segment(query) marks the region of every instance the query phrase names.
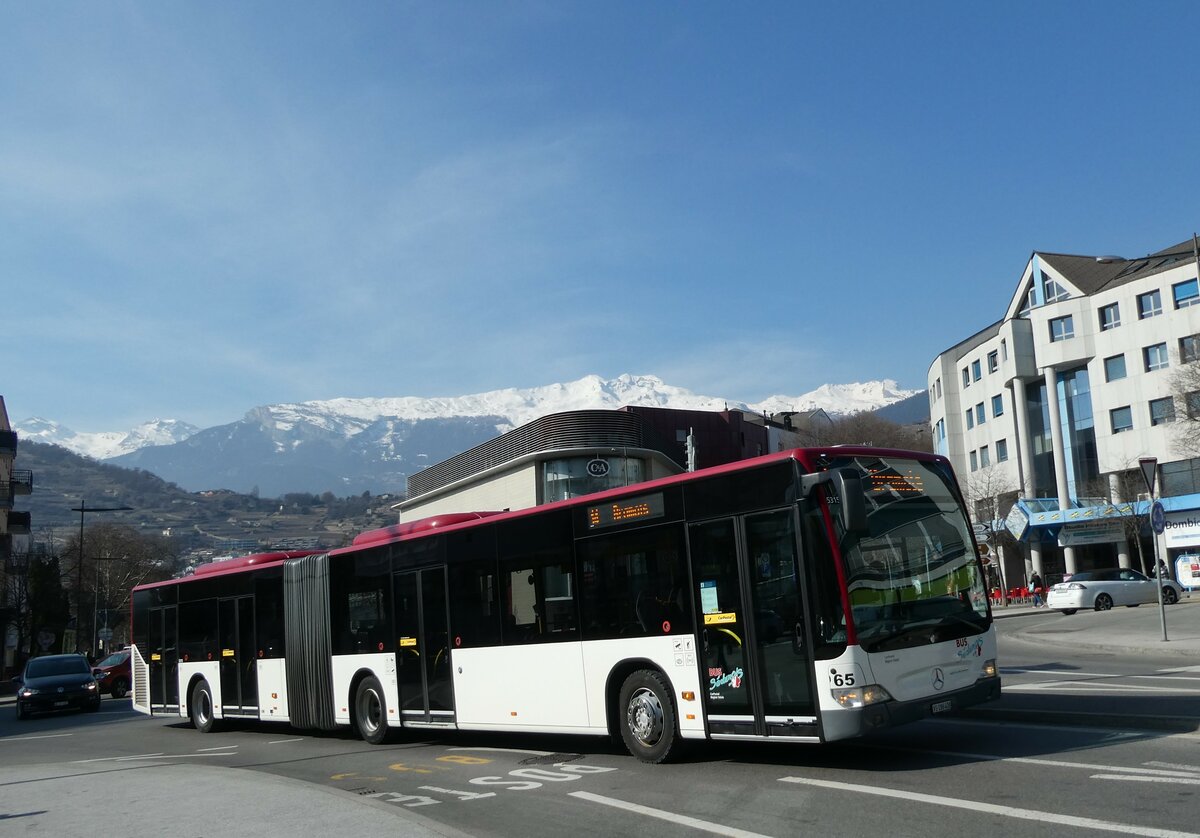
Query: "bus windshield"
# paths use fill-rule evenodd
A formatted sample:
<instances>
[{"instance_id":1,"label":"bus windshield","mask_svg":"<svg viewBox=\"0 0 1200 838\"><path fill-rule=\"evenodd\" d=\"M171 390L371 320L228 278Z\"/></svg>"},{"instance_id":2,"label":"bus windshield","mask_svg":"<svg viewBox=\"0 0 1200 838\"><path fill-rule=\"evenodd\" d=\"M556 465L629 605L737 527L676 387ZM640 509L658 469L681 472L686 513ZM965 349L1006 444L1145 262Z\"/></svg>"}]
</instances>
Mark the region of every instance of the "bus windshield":
<instances>
[{"instance_id":1,"label":"bus windshield","mask_svg":"<svg viewBox=\"0 0 1200 838\"><path fill-rule=\"evenodd\" d=\"M884 456L834 462L830 468L850 467L860 472L867 510L868 531L841 533L840 544L852 617L860 646L868 652L915 647L978 634L988 629L989 619L985 585L976 556L973 534L942 464Z\"/></svg>"}]
</instances>

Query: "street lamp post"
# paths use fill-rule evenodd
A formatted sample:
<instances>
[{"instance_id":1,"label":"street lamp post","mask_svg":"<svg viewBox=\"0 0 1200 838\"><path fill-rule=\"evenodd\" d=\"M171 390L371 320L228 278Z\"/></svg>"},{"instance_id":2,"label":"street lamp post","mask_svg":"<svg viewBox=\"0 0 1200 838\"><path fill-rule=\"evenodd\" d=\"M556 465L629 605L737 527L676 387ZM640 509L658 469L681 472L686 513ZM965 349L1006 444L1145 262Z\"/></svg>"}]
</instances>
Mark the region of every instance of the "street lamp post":
<instances>
[{"instance_id":1,"label":"street lamp post","mask_svg":"<svg viewBox=\"0 0 1200 838\"><path fill-rule=\"evenodd\" d=\"M93 648L98 650L103 642L106 649L110 638L100 638L99 619L99 577L100 561L116 561L124 557L113 556L94 557L95 567L94 601L93 618ZM109 575L106 568L106 602L109 589ZM105 628L108 628L108 607L105 611Z\"/></svg>"},{"instance_id":2,"label":"street lamp post","mask_svg":"<svg viewBox=\"0 0 1200 838\"><path fill-rule=\"evenodd\" d=\"M70 511L78 511L80 515L79 554L77 565L77 577L75 619L76 628L75 641L75 652L81 652L80 641L82 622L82 579L84 559L84 517L86 512L107 512L130 511L134 508L128 506L106 507L87 506L82 497L79 507L71 508Z\"/></svg>"}]
</instances>

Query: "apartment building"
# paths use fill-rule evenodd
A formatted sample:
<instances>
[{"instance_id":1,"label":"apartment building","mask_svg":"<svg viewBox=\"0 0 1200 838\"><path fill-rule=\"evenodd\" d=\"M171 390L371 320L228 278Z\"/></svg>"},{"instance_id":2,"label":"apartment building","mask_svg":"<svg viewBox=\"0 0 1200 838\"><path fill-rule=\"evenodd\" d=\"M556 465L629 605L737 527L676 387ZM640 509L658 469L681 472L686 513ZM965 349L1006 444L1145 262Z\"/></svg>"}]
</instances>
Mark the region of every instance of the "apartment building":
<instances>
[{"instance_id":1,"label":"apartment building","mask_svg":"<svg viewBox=\"0 0 1200 838\"><path fill-rule=\"evenodd\" d=\"M18 586L27 571L30 513L14 511L13 504L15 496L29 494L32 490L32 471L13 468L17 450L17 435L10 424L3 396L0 394L0 638L3 644L3 656L0 660L0 677L5 677L13 669L18 642L18 634L13 623L22 604Z\"/></svg>"},{"instance_id":2,"label":"apartment building","mask_svg":"<svg viewBox=\"0 0 1200 838\"><path fill-rule=\"evenodd\" d=\"M1189 449L1182 432L1200 417L1200 382L1187 384L1185 366L1200 359L1200 292L1195 238L1143 257L1089 256L1033 252L1000 319L937 356L927 373L934 448L951 459L975 514L1007 548L1002 557L1006 580L1020 582L1036 569L1045 580L1095 567L1150 567L1154 549L1174 575L1178 557L1200 552L1200 451ZM1155 540L1144 522L1150 502L1138 460L1156 457L1155 488L1167 511L1165 533Z\"/></svg>"}]
</instances>

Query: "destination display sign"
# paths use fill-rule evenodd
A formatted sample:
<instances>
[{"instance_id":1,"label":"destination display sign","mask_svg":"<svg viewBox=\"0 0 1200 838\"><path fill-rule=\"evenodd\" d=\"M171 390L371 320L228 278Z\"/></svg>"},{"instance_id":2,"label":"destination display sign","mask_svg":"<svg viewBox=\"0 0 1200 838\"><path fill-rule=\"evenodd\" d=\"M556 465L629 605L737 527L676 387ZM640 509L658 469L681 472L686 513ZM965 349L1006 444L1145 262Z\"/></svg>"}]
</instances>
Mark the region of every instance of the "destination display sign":
<instances>
[{"instance_id":1,"label":"destination display sign","mask_svg":"<svg viewBox=\"0 0 1200 838\"><path fill-rule=\"evenodd\" d=\"M665 513L664 499L662 493L627 498L588 507L587 512L588 528L593 529L663 517Z\"/></svg>"}]
</instances>

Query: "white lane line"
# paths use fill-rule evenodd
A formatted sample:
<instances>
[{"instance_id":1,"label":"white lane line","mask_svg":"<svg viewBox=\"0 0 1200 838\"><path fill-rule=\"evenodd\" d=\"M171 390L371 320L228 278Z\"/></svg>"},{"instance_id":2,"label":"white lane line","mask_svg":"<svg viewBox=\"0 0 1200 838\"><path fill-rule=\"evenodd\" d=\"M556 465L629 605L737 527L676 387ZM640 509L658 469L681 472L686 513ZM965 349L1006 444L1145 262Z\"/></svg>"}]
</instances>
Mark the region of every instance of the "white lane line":
<instances>
[{"instance_id":1,"label":"white lane line","mask_svg":"<svg viewBox=\"0 0 1200 838\"><path fill-rule=\"evenodd\" d=\"M581 791L569 793L570 796L589 801L704 831L733 838L767 838L761 834L738 829L724 825L701 820L687 816L620 800Z\"/></svg>"},{"instance_id":2,"label":"white lane line","mask_svg":"<svg viewBox=\"0 0 1200 838\"><path fill-rule=\"evenodd\" d=\"M1159 670L1159 674L1123 674L1082 672L1073 670L1025 669L1017 667L1018 668L1002 668L1002 674L1050 675L1057 676L1069 676L1080 678L1112 679L1121 678L1157 680L1176 680L1196 683L1198 679L1194 676L1177 674L1186 670L1173 669L1169 670Z\"/></svg>"},{"instance_id":3,"label":"white lane line","mask_svg":"<svg viewBox=\"0 0 1200 838\"><path fill-rule=\"evenodd\" d=\"M1200 765L1179 764L1151 761L1142 764L1150 767L1172 769L1192 772L1200 774Z\"/></svg>"},{"instance_id":4,"label":"white lane line","mask_svg":"<svg viewBox=\"0 0 1200 838\"><path fill-rule=\"evenodd\" d=\"M1193 776L1189 777L1168 776L1158 777L1115 775L1096 774L1089 779L1112 780L1134 782L1191 785L1200 786L1200 777Z\"/></svg>"},{"instance_id":5,"label":"white lane line","mask_svg":"<svg viewBox=\"0 0 1200 838\"><path fill-rule=\"evenodd\" d=\"M1165 687L1137 684L1104 683L1067 681L1048 681L1044 682L1027 683L1004 686L1004 692L1032 692L1056 690L1066 692L1092 692L1115 693L1121 692L1138 693L1167 693L1176 695L1193 694L1200 694L1200 688Z\"/></svg>"},{"instance_id":6,"label":"white lane line","mask_svg":"<svg viewBox=\"0 0 1200 838\"><path fill-rule=\"evenodd\" d=\"M268 744L276 744L305 741L303 737L296 737L287 739L279 740L268 741L267 745Z\"/></svg>"},{"instance_id":7,"label":"white lane line","mask_svg":"<svg viewBox=\"0 0 1200 838\"><path fill-rule=\"evenodd\" d=\"M218 747L214 747L202 749L197 749L198 752L225 751L239 747L235 744L230 744L232 745L227 745Z\"/></svg>"},{"instance_id":8,"label":"white lane line","mask_svg":"<svg viewBox=\"0 0 1200 838\"><path fill-rule=\"evenodd\" d=\"M1058 768L1070 768L1096 772L1110 772L1126 774L1138 774L1156 776L1176 776L1183 777L1192 776L1190 771L1167 770L1160 768L1142 768L1034 758L1012 757L990 754L981 754L918 748L909 748L897 746L872 746L880 749L972 759L985 762L993 761L1033 765Z\"/></svg>"},{"instance_id":9,"label":"white lane line","mask_svg":"<svg viewBox=\"0 0 1200 838\"><path fill-rule=\"evenodd\" d=\"M75 759L71 760L71 765L85 765L90 762L113 762L114 760L129 759L143 759L151 757L158 757L162 756L162 750L156 753L150 754L139 754L129 757L97 757L94 759Z\"/></svg>"},{"instance_id":10,"label":"white lane line","mask_svg":"<svg viewBox=\"0 0 1200 838\"><path fill-rule=\"evenodd\" d=\"M68 737L75 734L70 733L64 733L62 734L38 735L7 737L0 738L0 742L17 741L22 741Z\"/></svg>"},{"instance_id":11,"label":"white lane line","mask_svg":"<svg viewBox=\"0 0 1200 838\"><path fill-rule=\"evenodd\" d=\"M975 813L982 812L1011 818L1087 829L1109 831L1158 838L1200 838L1200 834L1113 822L1090 818L1052 813L1044 810L1032 810L939 796L910 791L796 777L784 777L779 781L857 793L931 804L936 806L962 809Z\"/></svg>"}]
</instances>

